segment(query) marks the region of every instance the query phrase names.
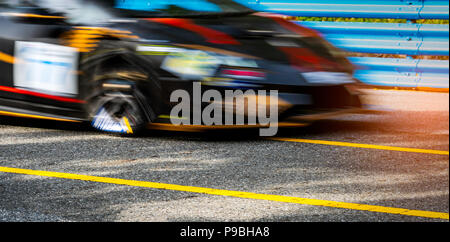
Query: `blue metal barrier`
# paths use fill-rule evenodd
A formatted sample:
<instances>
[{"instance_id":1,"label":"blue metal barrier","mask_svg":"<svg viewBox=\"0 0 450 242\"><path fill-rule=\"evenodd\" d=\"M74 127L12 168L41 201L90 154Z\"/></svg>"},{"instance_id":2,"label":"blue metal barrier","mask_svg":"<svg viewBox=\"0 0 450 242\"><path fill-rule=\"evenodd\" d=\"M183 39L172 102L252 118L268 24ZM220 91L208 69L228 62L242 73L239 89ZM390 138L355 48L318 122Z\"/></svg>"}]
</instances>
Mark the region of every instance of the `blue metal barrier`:
<instances>
[{"instance_id":1,"label":"blue metal barrier","mask_svg":"<svg viewBox=\"0 0 450 242\"><path fill-rule=\"evenodd\" d=\"M410 56L449 56L449 24L417 24L412 22L419 19L449 19L449 1L443 0L343 0L237 0L258 11L274 12L287 15L303 17L336 17L359 18L381 18L414 20L404 24L363 22L337 22L299 21L295 23L312 28L322 33L326 39L336 46L347 51L360 53L405 55L410 57L405 59L365 57L353 57L349 59L359 68L355 73L355 77L366 83L376 85L419 88L423 87L442 88L449 89L449 60L429 60L422 58L414 59Z\"/></svg>"},{"instance_id":2,"label":"blue metal barrier","mask_svg":"<svg viewBox=\"0 0 450 242\"><path fill-rule=\"evenodd\" d=\"M385 18L408 19L447 19L449 12L449 5L447 0L366 0L364 1L356 0L268 0L237 0L257 10L275 12L282 14L294 16L315 17L344 17L367 18Z\"/></svg>"},{"instance_id":3,"label":"blue metal barrier","mask_svg":"<svg viewBox=\"0 0 450 242\"><path fill-rule=\"evenodd\" d=\"M449 30L448 25L430 24L412 24L353 22L296 22L299 24L315 29L324 34L324 37L336 46L349 51L365 53L394 54L402 54L411 56L416 55L449 56Z\"/></svg>"},{"instance_id":4,"label":"blue metal barrier","mask_svg":"<svg viewBox=\"0 0 450 242\"><path fill-rule=\"evenodd\" d=\"M364 57L349 57L350 61L359 68L355 73L355 77L367 84L386 86L403 87L428 88L448 88L449 84L449 72L448 61L434 60L412 59L384 58Z\"/></svg>"}]
</instances>

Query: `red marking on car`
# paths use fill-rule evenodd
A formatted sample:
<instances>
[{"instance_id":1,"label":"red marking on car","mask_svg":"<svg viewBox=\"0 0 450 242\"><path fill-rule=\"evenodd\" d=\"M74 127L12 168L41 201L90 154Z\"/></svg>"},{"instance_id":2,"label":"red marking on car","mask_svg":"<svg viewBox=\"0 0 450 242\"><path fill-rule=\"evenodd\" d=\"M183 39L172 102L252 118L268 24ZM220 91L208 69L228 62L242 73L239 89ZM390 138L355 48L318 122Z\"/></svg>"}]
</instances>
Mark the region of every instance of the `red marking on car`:
<instances>
[{"instance_id":1,"label":"red marking on car","mask_svg":"<svg viewBox=\"0 0 450 242\"><path fill-rule=\"evenodd\" d=\"M80 103L85 103L85 101L76 99L58 96L45 94L43 93L36 92L20 89L2 86L0 86L0 91L10 92L20 94L33 96L43 98L59 101L63 102Z\"/></svg>"},{"instance_id":2,"label":"red marking on car","mask_svg":"<svg viewBox=\"0 0 450 242\"><path fill-rule=\"evenodd\" d=\"M250 77L256 77L260 78L265 77L265 73L257 71L247 70L226 69L225 69L221 71L223 75L235 76Z\"/></svg>"},{"instance_id":3,"label":"red marking on car","mask_svg":"<svg viewBox=\"0 0 450 242\"><path fill-rule=\"evenodd\" d=\"M221 44L238 45L239 42L229 35L225 33L209 28L196 24L192 21L187 19L171 18L146 18L146 20L163 24L184 29L194 32L204 37L208 42L216 44Z\"/></svg>"}]
</instances>

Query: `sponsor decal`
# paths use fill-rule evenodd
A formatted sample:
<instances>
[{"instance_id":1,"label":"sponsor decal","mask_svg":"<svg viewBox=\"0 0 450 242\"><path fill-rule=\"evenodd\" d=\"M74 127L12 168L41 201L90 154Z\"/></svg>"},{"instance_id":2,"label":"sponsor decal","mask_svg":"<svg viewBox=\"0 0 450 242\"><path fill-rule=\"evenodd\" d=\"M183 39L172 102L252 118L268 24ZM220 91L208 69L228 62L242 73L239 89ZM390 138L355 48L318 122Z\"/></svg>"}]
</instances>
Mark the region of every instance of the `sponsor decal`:
<instances>
[{"instance_id":1,"label":"sponsor decal","mask_svg":"<svg viewBox=\"0 0 450 242\"><path fill-rule=\"evenodd\" d=\"M356 83L350 75L346 73L336 72L303 72L305 73L301 73L301 74L308 83L330 84L340 85L341 84L347 84Z\"/></svg>"},{"instance_id":2,"label":"sponsor decal","mask_svg":"<svg viewBox=\"0 0 450 242\"><path fill-rule=\"evenodd\" d=\"M15 46L15 56L17 60L14 63L14 87L32 90L43 93L58 95L63 96L67 95L72 96L78 94L78 82L76 73L78 60L78 53L76 49L70 47L44 43L32 42L16 41Z\"/></svg>"}]
</instances>

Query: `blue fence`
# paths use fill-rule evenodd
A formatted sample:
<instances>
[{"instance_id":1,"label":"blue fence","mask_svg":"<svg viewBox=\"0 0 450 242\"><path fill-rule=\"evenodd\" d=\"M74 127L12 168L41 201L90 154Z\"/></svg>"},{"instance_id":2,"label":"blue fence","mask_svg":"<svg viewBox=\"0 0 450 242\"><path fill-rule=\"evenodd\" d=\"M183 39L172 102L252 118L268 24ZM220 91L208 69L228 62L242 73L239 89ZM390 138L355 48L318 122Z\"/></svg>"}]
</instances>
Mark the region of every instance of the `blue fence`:
<instances>
[{"instance_id":1,"label":"blue fence","mask_svg":"<svg viewBox=\"0 0 450 242\"><path fill-rule=\"evenodd\" d=\"M408 23L402 23L342 22L302 21L297 23L314 29L322 33L326 39L338 47L350 52L372 54L388 54L405 56L405 58L353 57L349 58L358 68L354 76L367 84L396 87L419 88L449 88L449 60L429 60L422 56L449 56L449 24L418 24L413 20L426 19L449 19L449 2L445 0L343 0L339 1L333 0L237 0L240 2L256 10L302 17L329 17L408 19Z\"/></svg>"}]
</instances>

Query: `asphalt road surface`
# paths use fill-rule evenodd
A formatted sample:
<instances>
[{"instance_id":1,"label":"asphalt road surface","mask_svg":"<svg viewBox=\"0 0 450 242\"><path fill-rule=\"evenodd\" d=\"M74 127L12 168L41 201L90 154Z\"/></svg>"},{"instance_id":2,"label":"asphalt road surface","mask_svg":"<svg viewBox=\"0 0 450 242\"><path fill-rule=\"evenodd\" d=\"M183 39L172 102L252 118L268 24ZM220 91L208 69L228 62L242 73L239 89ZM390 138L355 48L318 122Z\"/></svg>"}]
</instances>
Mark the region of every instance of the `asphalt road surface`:
<instances>
[{"instance_id":1,"label":"asphalt road surface","mask_svg":"<svg viewBox=\"0 0 450 242\"><path fill-rule=\"evenodd\" d=\"M130 138L99 133L83 125L6 117L0 117L0 221L97 221L194 222L227 221L280 222L344 221L358 222L393 221L448 222L449 204L449 94L406 91L369 90L365 102L386 107L391 111L385 114L350 115L318 122L306 127L281 129L275 138L261 138L254 130L216 131L201 133L172 132L151 130L142 137Z\"/></svg>"}]
</instances>

